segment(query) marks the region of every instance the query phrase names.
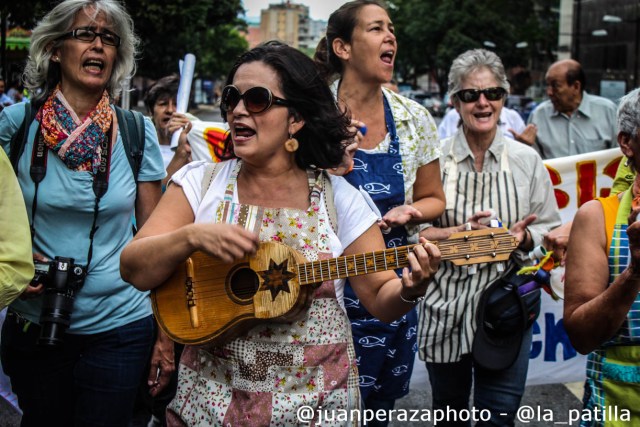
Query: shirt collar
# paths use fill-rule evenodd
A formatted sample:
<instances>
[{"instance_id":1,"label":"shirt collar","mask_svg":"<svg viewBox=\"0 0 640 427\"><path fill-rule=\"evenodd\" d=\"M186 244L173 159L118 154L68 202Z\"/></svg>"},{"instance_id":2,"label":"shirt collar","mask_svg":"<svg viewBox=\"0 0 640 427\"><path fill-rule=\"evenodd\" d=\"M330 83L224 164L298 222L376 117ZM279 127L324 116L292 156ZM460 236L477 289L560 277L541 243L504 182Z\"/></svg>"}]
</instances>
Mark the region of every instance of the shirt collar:
<instances>
[{"instance_id":1,"label":"shirt collar","mask_svg":"<svg viewBox=\"0 0 640 427\"><path fill-rule=\"evenodd\" d=\"M464 133L462 125L455 134L454 139L453 155L458 163L469 158L474 159ZM503 152L505 145L505 141L501 129L498 127L493 140L487 151L494 161L499 161Z\"/></svg>"},{"instance_id":2,"label":"shirt collar","mask_svg":"<svg viewBox=\"0 0 640 427\"><path fill-rule=\"evenodd\" d=\"M578 114L587 117L592 117L592 104L591 97L586 91L582 91L582 99L579 105L574 114ZM552 115L555 116L562 115L567 116L566 114L558 112L554 107Z\"/></svg>"}]
</instances>

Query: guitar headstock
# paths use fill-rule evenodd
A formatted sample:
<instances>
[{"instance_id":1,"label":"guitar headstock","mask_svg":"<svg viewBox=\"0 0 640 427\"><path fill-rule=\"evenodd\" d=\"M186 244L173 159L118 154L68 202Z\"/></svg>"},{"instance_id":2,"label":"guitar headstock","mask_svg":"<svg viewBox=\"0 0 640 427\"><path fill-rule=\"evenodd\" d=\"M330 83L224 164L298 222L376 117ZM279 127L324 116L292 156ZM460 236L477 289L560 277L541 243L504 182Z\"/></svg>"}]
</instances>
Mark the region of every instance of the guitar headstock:
<instances>
[{"instance_id":1,"label":"guitar headstock","mask_svg":"<svg viewBox=\"0 0 640 427\"><path fill-rule=\"evenodd\" d=\"M513 236L505 228L488 228L486 229L456 232L450 236L447 240L436 242L441 252L443 260L447 260L458 266L465 266L482 263L487 263L507 261L512 253L517 247L519 243L517 239Z\"/></svg>"}]
</instances>

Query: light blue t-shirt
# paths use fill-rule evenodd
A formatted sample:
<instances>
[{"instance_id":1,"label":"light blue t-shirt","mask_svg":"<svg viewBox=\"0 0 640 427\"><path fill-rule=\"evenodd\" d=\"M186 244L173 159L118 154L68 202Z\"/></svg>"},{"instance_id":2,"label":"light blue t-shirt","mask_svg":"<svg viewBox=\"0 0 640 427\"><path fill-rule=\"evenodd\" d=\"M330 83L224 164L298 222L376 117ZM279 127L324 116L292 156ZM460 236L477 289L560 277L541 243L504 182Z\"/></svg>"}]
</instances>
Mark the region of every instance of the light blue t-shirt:
<instances>
[{"instance_id":1,"label":"light blue t-shirt","mask_svg":"<svg viewBox=\"0 0 640 427\"><path fill-rule=\"evenodd\" d=\"M119 268L121 251L132 238L132 216L134 212L136 188L132 170L124 150L120 132L118 132L117 141L113 147L108 190L100 201L91 264L83 287L76 294L69 332L83 334L99 333L136 321L151 314L151 307L147 292L140 292L121 278ZM48 150L46 176L39 185L35 221L35 238L33 250L53 260L55 256L74 258L76 264L86 265L90 241L89 236L93 219L95 196L93 190L93 177L91 172L76 172L68 169L57 155ZM145 148L138 181L156 181L164 178L165 172L155 129L151 121L145 117ZM33 225L32 209L35 187L29 173L33 143L38 124L35 120L30 126L28 141L19 162L19 182L22 189L30 221ZM19 104L5 108L0 114L0 144L8 153L11 138L17 131L24 118L24 104ZM17 300L11 304L11 308L33 322L39 323L42 301L41 297L27 300Z\"/></svg>"}]
</instances>

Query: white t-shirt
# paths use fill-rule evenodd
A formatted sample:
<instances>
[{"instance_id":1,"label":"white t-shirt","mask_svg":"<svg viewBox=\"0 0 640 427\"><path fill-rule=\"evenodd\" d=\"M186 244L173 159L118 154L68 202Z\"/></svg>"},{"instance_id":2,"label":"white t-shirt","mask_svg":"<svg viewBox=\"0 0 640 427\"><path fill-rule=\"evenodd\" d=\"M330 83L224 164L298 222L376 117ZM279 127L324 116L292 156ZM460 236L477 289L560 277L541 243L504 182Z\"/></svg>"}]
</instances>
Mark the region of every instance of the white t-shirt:
<instances>
[{"instance_id":1,"label":"white t-shirt","mask_svg":"<svg viewBox=\"0 0 640 427\"><path fill-rule=\"evenodd\" d=\"M334 230L329 229L329 237L330 247L334 257L340 256L344 250L367 230L376 223L377 217L368 206L360 192L352 186L343 178L330 175L332 184L338 225L338 234L336 235ZM204 161L196 161L186 165L175 173L172 177L172 182L181 186L194 213L196 223L213 222L218 205L224 200L224 193L231 174L238 160L231 160L222 163L220 169L203 198L201 196L201 185L208 162ZM344 293L344 278L334 281L338 302L344 307L343 297ZM320 205L320 215L327 215L323 192ZM233 196L233 203L239 203L236 186Z\"/></svg>"}]
</instances>

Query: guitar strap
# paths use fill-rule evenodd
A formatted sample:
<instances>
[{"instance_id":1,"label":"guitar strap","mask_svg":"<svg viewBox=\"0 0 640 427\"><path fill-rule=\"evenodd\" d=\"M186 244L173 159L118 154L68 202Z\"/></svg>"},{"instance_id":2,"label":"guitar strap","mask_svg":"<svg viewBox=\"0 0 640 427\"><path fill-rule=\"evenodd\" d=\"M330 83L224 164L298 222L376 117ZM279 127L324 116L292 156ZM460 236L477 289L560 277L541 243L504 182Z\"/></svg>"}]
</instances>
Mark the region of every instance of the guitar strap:
<instances>
[{"instance_id":1,"label":"guitar strap","mask_svg":"<svg viewBox=\"0 0 640 427\"><path fill-rule=\"evenodd\" d=\"M212 182L217 175L220 169L220 163L208 163L205 168L205 170L201 185L201 200L203 199Z\"/></svg>"}]
</instances>

